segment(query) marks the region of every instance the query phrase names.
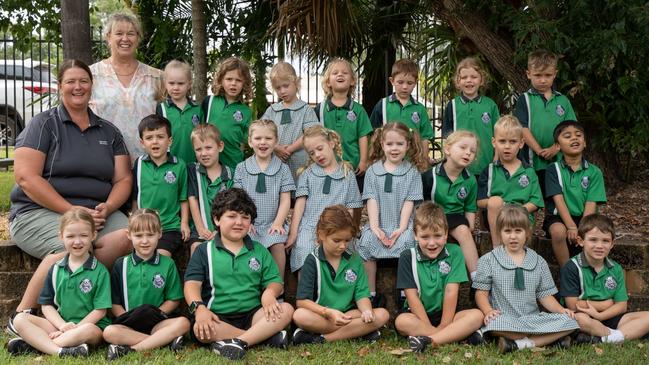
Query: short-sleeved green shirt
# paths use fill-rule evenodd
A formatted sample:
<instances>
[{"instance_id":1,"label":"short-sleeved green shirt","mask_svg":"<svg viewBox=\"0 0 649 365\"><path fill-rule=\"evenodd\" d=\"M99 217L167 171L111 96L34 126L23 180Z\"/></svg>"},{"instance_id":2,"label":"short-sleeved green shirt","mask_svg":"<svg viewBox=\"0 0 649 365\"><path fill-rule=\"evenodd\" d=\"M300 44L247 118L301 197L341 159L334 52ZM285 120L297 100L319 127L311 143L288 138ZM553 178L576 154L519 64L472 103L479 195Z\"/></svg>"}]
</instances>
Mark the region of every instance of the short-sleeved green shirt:
<instances>
[{"instance_id":1,"label":"short-sleeved green shirt","mask_svg":"<svg viewBox=\"0 0 649 365\"><path fill-rule=\"evenodd\" d=\"M180 230L180 202L187 201L187 173L186 164L181 160L174 156L168 154L167 161L158 166L152 161L148 155L143 155L136 160L133 169L134 180L133 189L133 196L136 201L139 208L147 208L156 210L159 214L163 231Z\"/></svg>"},{"instance_id":2,"label":"short-sleeved green shirt","mask_svg":"<svg viewBox=\"0 0 649 365\"><path fill-rule=\"evenodd\" d=\"M463 214L467 212L477 212L476 200L477 194L477 183L475 178L468 170L464 169L460 175L452 182L444 169L444 165L446 159L433 167L430 172L422 174L424 190L430 187L430 195L433 202L441 206L444 210L445 214Z\"/></svg>"},{"instance_id":3,"label":"short-sleeved green shirt","mask_svg":"<svg viewBox=\"0 0 649 365\"><path fill-rule=\"evenodd\" d=\"M555 143L553 133L556 126L561 122L565 120L576 120L576 116L569 100L566 96L555 90L552 91L553 95L548 101L543 95L534 89L530 89L518 98L515 108L514 114L519 120L524 128L528 128L538 143L542 148L547 148ZM552 161L548 161L536 155L531 149L527 147L527 157L535 170L542 170L546 168L548 164L560 158L560 153Z\"/></svg>"},{"instance_id":4,"label":"short-sleeved green shirt","mask_svg":"<svg viewBox=\"0 0 649 365\"><path fill-rule=\"evenodd\" d=\"M583 214L586 202L602 203L606 202L605 184L601 170L596 166L583 159L580 167L577 171L573 171L571 167L566 164L564 158L553 163L546 169L545 192L547 198L546 211L551 214L558 215L558 211L552 198L553 196L562 194L571 216L582 216Z\"/></svg>"},{"instance_id":5,"label":"short-sleeved green shirt","mask_svg":"<svg viewBox=\"0 0 649 365\"><path fill-rule=\"evenodd\" d=\"M78 323L94 310L112 308L111 298L110 279L108 271L92 254L76 271L72 272L68 266L69 254L50 267L42 290L37 303L56 307L62 318L67 322ZM111 321L106 317L104 317L95 324L102 329L109 325Z\"/></svg>"},{"instance_id":6,"label":"short-sleeved green shirt","mask_svg":"<svg viewBox=\"0 0 649 365\"><path fill-rule=\"evenodd\" d=\"M111 289L112 303L120 305L127 311L138 307L144 304L148 304L159 307L167 300L175 301L184 298L184 296L179 274L173 259L156 252L150 259L144 261L135 251L130 254L119 258L113 266L111 277Z\"/></svg>"},{"instance_id":7,"label":"short-sleeved green shirt","mask_svg":"<svg viewBox=\"0 0 649 365\"><path fill-rule=\"evenodd\" d=\"M358 300L370 297L367 277L360 256L346 252L342 256L337 270L336 271L326 259L323 248L319 246L315 251L308 255L301 270L296 296L296 300L309 299L321 305L345 312L354 308Z\"/></svg>"},{"instance_id":8,"label":"short-sleeved green shirt","mask_svg":"<svg viewBox=\"0 0 649 365\"><path fill-rule=\"evenodd\" d=\"M492 143L492 139L494 135L494 125L500 117L499 109L495 102L490 98L485 96L479 96L473 99L470 99L462 95L456 97L448 103L443 117L442 126L442 134L445 138L453 132L459 130L467 130L475 133L479 141L479 149L477 152L475 161L469 167L469 171L474 175L479 175L493 159L494 155L494 149Z\"/></svg>"},{"instance_id":9,"label":"short-sleeved green shirt","mask_svg":"<svg viewBox=\"0 0 649 365\"><path fill-rule=\"evenodd\" d=\"M373 130L366 112L362 106L349 97L346 103L340 107L335 106L331 101L331 98L327 98L324 102L317 105L315 110L320 120L326 128L336 131L340 135L342 144L343 154L343 159L351 163L357 169L360 159L360 155L359 138L370 135Z\"/></svg>"},{"instance_id":10,"label":"short-sleeved green shirt","mask_svg":"<svg viewBox=\"0 0 649 365\"><path fill-rule=\"evenodd\" d=\"M370 121L374 129L376 129L389 122L400 122L405 125L410 129L418 132L422 139L429 140L435 136L429 119L428 112L425 106L417 101L411 96L409 101L403 106L394 93L380 100L375 106L370 116Z\"/></svg>"},{"instance_id":11,"label":"short-sleeved green shirt","mask_svg":"<svg viewBox=\"0 0 649 365\"><path fill-rule=\"evenodd\" d=\"M207 96L201 106L206 123L214 124L219 130L221 134L221 138L224 143L224 148L219 157L221 163L227 165L230 169L234 170L237 164L244 160L244 153L242 149L242 144L246 144L248 140L248 129L251 122L252 114L251 110L248 106L241 102L236 101L228 104L224 96Z\"/></svg>"},{"instance_id":12,"label":"short-sleeved green shirt","mask_svg":"<svg viewBox=\"0 0 649 365\"><path fill-rule=\"evenodd\" d=\"M417 243L413 248L403 251L398 260L397 289L406 289L417 288L420 299L427 313L431 313L442 310L446 285L450 283L462 283L468 281L464 258L458 245L452 244L446 244L444 248L436 258L432 259L423 254ZM404 309L410 308L406 300Z\"/></svg>"},{"instance_id":13,"label":"short-sleeved green shirt","mask_svg":"<svg viewBox=\"0 0 649 365\"><path fill-rule=\"evenodd\" d=\"M624 272L620 264L609 258L605 258L604 264L600 271L596 272L593 267L589 264L583 252L574 256L561 268L560 275L560 282L561 286L560 295L563 297L576 297L582 300L602 301L611 299L615 302L623 302L628 300L628 294L626 288L624 276Z\"/></svg>"},{"instance_id":14,"label":"short-sleeved green shirt","mask_svg":"<svg viewBox=\"0 0 649 365\"><path fill-rule=\"evenodd\" d=\"M514 174L510 176L509 171L502 165L500 161L496 161L489 164L479 177L478 186L478 200L486 199L492 196L500 196L506 204L517 204L522 205L528 203L532 203L538 208L544 208L544 203L537 175L533 168L523 162ZM533 214L529 214L530 221L534 222Z\"/></svg>"},{"instance_id":15,"label":"short-sleeved green shirt","mask_svg":"<svg viewBox=\"0 0 649 365\"><path fill-rule=\"evenodd\" d=\"M278 268L270 252L262 245L246 236L241 250L235 255L224 247L219 234L213 240L204 242L199 246L191 257L185 272L185 281L202 281L202 298L208 308L218 314L226 314L247 312L261 305L261 296L266 287L273 282L283 284Z\"/></svg>"},{"instance_id":16,"label":"short-sleeved green shirt","mask_svg":"<svg viewBox=\"0 0 649 365\"><path fill-rule=\"evenodd\" d=\"M231 188L234 182L233 174L229 167L225 165L221 166L222 170L220 176L213 181L210 180L205 167L197 163L191 163L187 165L188 175L188 197L193 197L197 198L203 224L211 231L215 231L215 226L211 214L211 205L216 195L221 191ZM193 228L193 219L190 225Z\"/></svg>"},{"instance_id":17,"label":"short-sleeved green shirt","mask_svg":"<svg viewBox=\"0 0 649 365\"><path fill-rule=\"evenodd\" d=\"M195 153L191 139L191 133L194 127L201 123L203 119L201 108L190 99L187 100L187 103L182 110L168 97L167 100L157 105L156 110L156 114L164 117L170 121L171 125L171 129L172 143L170 147L171 154L178 157L188 163L196 161Z\"/></svg>"}]
</instances>

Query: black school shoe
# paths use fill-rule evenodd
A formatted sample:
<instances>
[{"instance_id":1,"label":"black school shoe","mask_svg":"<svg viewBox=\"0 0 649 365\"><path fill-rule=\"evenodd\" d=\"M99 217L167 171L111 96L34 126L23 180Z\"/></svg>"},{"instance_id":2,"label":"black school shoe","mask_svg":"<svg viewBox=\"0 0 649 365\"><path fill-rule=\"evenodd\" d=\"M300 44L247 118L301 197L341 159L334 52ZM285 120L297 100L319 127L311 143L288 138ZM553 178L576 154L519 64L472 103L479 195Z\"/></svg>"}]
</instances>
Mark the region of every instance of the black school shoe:
<instances>
[{"instance_id":1,"label":"black school shoe","mask_svg":"<svg viewBox=\"0 0 649 365\"><path fill-rule=\"evenodd\" d=\"M237 338L215 341L212 345L212 351L219 355L224 357L230 360L240 360L245 356L248 345L246 342Z\"/></svg>"},{"instance_id":2,"label":"black school shoe","mask_svg":"<svg viewBox=\"0 0 649 365\"><path fill-rule=\"evenodd\" d=\"M88 345L84 343L80 345L72 347L63 347L59 353L59 357L88 357L89 355L89 350Z\"/></svg>"},{"instance_id":3,"label":"black school shoe","mask_svg":"<svg viewBox=\"0 0 649 365\"><path fill-rule=\"evenodd\" d=\"M408 343L411 350L416 353L423 353L425 350L432 342L431 338L427 336L408 336Z\"/></svg>"},{"instance_id":4,"label":"black school shoe","mask_svg":"<svg viewBox=\"0 0 649 365\"><path fill-rule=\"evenodd\" d=\"M601 337L597 336L593 336L587 333L581 331L577 331L574 335L571 341L575 344L594 344L601 343L602 341Z\"/></svg>"},{"instance_id":5,"label":"black school shoe","mask_svg":"<svg viewBox=\"0 0 649 365\"><path fill-rule=\"evenodd\" d=\"M325 338L321 335L311 333L304 330L298 327L294 332L292 341L294 345L309 344L320 344L325 342Z\"/></svg>"},{"instance_id":6,"label":"black school shoe","mask_svg":"<svg viewBox=\"0 0 649 365\"><path fill-rule=\"evenodd\" d=\"M569 349L572 343L572 338L570 335L566 335L558 340L553 344L555 348L562 349Z\"/></svg>"},{"instance_id":7,"label":"black school shoe","mask_svg":"<svg viewBox=\"0 0 649 365\"><path fill-rule=\"evenodd\" d=\"M381 330L375 330L365 335L360 338L361 340L369 342L371 344L375 343L376 342L380 339L382 335L380 331Z\"/></svg>"},{"instance_id":8,"label":"black school shoe","mask_svg":"<svg viewBox=\"0 0 649 365\"><path fill-rule=\"evenodd\" d=\"M124 356L135 351L130 347L131 346L110 344L108 347L107 352L106 358L108 361L112 361Z\"/></svg>"},{"instance_id":9,"label":"black school shoe","mask_svg":"<svg viewBox=\"0 0 649 365\"><path fill-rule=\"evenodd\" d=\"M169 345L170 350L174 352L178 352L183 349L184 345L184 336L181 335L181 336L176 337Z\"/></svg>"},{"instance_id":10,"label":"black school shoe","mask_svg":"<svg viewBox=\"0 0 649 365\"><path fill-rule=\"evenodd\" d=\"M515 341L508 339L504 337L499 337L498 342L498 349L501 354L503 354L514 351L518 350L518 346Z\"/></svg>"},{"instance_id":11,"label":"black school shoe","mask_svg":"<svg viewBox=\"0 0 649 365\"><path fill-rule=\"evenodd\" d=\"M482 344L485 343L485 339L481 331L479 330L474 332L467 338L467 343L474 346L477 346Z\"/></svg>"},{"instance_id":12,"label":"black school shoe","mask_svg":"<svg viewBox=\"0 0 649 365\"><path fill-rule=\"evenodd\" d=\"M9 317L8 322L6 329L7 333L13 336L20 337L20 336L13 323L16 315L20 313L25 313L35 315L37 314L37 309L32 308L28 308L28 309L21 311L17 311L15 312Z\"/></svg>"},{"instance_id":13,"label":"black school shoe","mask_svg":"<svg viewBox=\"0 0 649 365\"><path fill-rule=\"evenodd\" d=\"M286 349L287 349L288 345L288 335L286 330L283 330L268 338L263 344L273 348Z\"/></svg>"},{"instance_id":14,"label":"black school shoe","mask_svg":"<svg viewBox=\"0 0 649 365\"><path fill-rule=\"evenodd\" d=\"M27 354L35 354L39 352L37 350L21 338L17 337L9 340L7 344L7 350L10 354L15 356Z\"/></svg>"}]
</instances>

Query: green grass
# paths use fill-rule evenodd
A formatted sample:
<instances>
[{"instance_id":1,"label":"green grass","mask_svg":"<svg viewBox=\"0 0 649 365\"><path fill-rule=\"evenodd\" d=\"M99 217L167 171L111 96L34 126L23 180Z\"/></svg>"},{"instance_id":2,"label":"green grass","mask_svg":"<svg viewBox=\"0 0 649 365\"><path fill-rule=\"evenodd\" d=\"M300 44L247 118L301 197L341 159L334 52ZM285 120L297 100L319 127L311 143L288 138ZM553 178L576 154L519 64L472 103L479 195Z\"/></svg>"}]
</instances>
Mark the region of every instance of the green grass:
<instances>
[{"instance_id":1,"label":"green grass","mask_svg":"<svg viewBox=\"0 0 649 365\"><path fill-rule=\"evenodd\" d=\"M14 184L14 176L13 171L0 171L0 212L5 212L9 210L10 204L10 200L9 198L10 192Z\"/></svg>"},{"instance_id":2,"label":"green grass","mask_svg":"<svg viewBox=\"0 0 649 365\"><path fill-rule=\"evenodd\" d=\"M12 146L7 147L5 146L0 146L0 158L13 158L14 154L14 147Z\"/></svg>"},{"instance_id":3,"label":"green grass","mask_svg":"<svg viewBox=\"0 0 649 365\"><path fill-rule=\"evenodd\" d=\"M567 350L543 349L526 350L504 355L498 354L496 347L492 344L475 347L464 345L450 345L421 354L406 353L402 355L394 355L391 351L408 348L406 342L391 331L387 331L387 337L376 343L371 345L359 341L341 342L332 344L291 347L286 351L261 347L250 350L242 363L249 364L368 364L376 365L417 364L532 364L536 365L543 364L645 364L649 362L649 342L631 341L622 345L592 345L576 346ZM176 355L165 349L132 354L111 363L116 364L233 364L202 348L191 346ZM104 360L106 347L102 346L87 359L59 359L48 355L11 357L4 348L0 349L0 364L103 364L108 363ZM7 337L3 337L3 342L7 342Z\"/></svg>"}]
</instances>

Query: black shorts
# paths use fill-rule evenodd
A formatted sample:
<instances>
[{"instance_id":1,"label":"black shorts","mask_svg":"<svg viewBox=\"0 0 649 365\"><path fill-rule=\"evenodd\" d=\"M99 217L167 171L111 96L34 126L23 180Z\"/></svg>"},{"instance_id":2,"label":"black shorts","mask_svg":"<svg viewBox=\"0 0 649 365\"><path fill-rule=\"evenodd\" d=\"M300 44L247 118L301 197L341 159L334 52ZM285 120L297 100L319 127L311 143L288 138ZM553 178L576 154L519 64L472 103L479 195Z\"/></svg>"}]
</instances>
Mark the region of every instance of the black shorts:
<instances>
[{"instance_id":1,"label":"black shorts","mask_svg":"<svg viewBox=\"0 0 649 365\"><path fill-rule=\"evenodd\" d=\"M627 312L623 313L603 321L601 321L602 324L609 328L613 329L617 329L620 321L622 318L626 313Z\"/></svg>"},{"instance_id":2,"label":"black shorts","mask_svg":"<svg viewBox=\"0 0 649 365\"><path fill-rule=\"evenodd\" d=\"M130 310L115 318L111 323L115 325L123 325L141 333L150 334L152 330L156 325L169 317L158 308L149 304L144 304L142 305Z\"/></svg>"},{"instance_id":3,"label":"black shorts","mask_svg":"<svg viewBox=\"0 0 649 365\"><path fill-rule=\"evenodd\" d=\"M450 231L458 227L459 226L464 225L468 227L470 227L469 222L465 215L460 213L454 213L450 214L446 214L446 217L448 225L448 230Z\"/></svg>"},{"instance_id":4,"label":"black shorts","mask_svg":"<svg viewBox=\"0 0 649 365\"><path fill-rule=\"evenodd\" d=\"M254 308L249 311L238 313L221 314L215 313L219 318L219 320L239 329L243 330L247 330L251 327L253 318L255 314L261 307L261 306ZM194 331L195 317L191 315L190 322L190 336L193 341L200 344L201 342L196 337Z\"/></svg>"},{"instance_id":5,"label":"black shorts","mask_svg":"<svg viewBox=\"0 0 649 365\"><path fill-rule=\"evenodd\" d=\"M163 249L168 251L173 254L177 252L181 247L183 242L182 239L182 235L180 231L164 231L162 235L158 242L158 249Z\"/></svg>"},{"instance_id":6,"label":"black shorts","mask_svg":"<svg viewBox=\"0 0 649 365\"><path fill-rule=\"evenodd\" d=\"M550 229L551 226L556 223L560 223L565 225L559 215L556 215L546 214L543 222L542 229L545 231L546 237L551 238ZM571 214L571 216L577 227L578 227L582 218L581 216L572 216Z\"/></svg>"}]
</instances>

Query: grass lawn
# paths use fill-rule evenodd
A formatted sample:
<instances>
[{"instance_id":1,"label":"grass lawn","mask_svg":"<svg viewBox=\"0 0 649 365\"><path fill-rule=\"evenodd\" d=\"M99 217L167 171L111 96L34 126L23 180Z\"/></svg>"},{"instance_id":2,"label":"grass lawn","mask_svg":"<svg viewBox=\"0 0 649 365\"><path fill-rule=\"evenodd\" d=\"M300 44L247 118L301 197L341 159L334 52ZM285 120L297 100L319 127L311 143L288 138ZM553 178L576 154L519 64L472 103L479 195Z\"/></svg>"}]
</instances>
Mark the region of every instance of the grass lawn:
<instances>
[{"instance_id":1,"label":"grass lawn","mask_svg":"<svg viewBox=\"0 0 649 365\"><path fill-rule=\"evenodd\" d=\"M498 354L496 346L492 344L475 347L464 345L445 346L434 351L429 349L425 354L399 353L407 348L406 341L397 337L393 331L387 331L387 337L372 345L361 342L341 342L333 344L291 347L286 351L261 347L249 351L242 363L251 364L375 364L465 364L623 364L647 364L649 360L649 342L633 341L620 345L587 345L573 347L569 350L543 349L526 350L506 355ZM169 364L176 363L199 364L234 364L204 349L191 346L178 354L173 354L167 349L131 354L112 363L119 364ZM60 359L46 355L13 357L8 354L4 348L0 349L0 364L99 364L108 363L104 360L107 347L103 346L88 359ZM6 336L1 339L6 342Z\"/></svg>"},{"instance_id":2,"label":"grass lawn","mask_svg":"<svg viewBox=\"0 0 649 365\"><path fill-rule=\"evenodd\" d=\"M14 176L13 171L0 171L0 212L5 212L9 210L10 204L9 195L14 183Z\"/></svg>"},{"instance_id":3,"label":"grass lawn","mask_svg":"<svg viewBox=\"0 0 649 365\"><path fill-rule=\"evenodd\" d=\"M0 158L13 158L14 154L14 147L12 146L0 146Z\"/></svg>"}]
</instances>

